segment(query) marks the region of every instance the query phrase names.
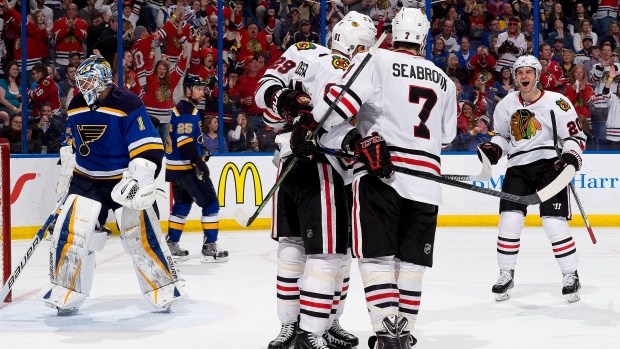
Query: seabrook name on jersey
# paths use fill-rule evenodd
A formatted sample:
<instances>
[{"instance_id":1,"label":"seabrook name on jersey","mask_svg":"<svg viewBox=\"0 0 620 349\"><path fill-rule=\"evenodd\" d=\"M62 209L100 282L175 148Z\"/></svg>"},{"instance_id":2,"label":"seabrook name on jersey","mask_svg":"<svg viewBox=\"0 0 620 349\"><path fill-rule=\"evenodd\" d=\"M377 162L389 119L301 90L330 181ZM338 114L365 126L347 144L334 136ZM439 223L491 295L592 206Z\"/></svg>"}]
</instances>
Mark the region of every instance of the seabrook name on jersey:
<instances>
[{"instance_id":1,"label":"seabrook name on jersey","mask_svg":"<svg viewBox=\"0 0 620 349\"><path fill-rule=\"evenodd\" d=\"M392 75L395 77L403 77L421 80L431 81L439 85L441 89L445 92L447 91L447 78L436 70L426 67L417 66L404 63L393 63L392 68Z\"/></svg>"}]
</instances>

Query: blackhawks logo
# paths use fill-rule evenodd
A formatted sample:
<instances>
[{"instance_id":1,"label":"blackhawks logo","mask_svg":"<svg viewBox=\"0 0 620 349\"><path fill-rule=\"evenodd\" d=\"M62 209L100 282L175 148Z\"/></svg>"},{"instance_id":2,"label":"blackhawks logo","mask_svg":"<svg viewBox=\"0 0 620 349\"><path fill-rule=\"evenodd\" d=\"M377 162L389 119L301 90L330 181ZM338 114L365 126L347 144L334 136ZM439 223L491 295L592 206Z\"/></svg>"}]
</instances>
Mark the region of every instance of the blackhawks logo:
<instances>
[{"instance_id":1,"label":"blackhawks logo","mask_svg":"<svg viewBox=\"0 0 620 349\"><path fill-rule=\"evenodd\" d=\"M569 103L564 100L565 99L560 98L560 99L556 101L556 104L564 111L568 111L571 107Z\"/></svg>"},{"instance_id":2,"label":"blackhawks logo","mask_svg":"<svg viewBox=\"0 0 620 349\"><path fill-rule=\"evenodd\" d=\"M313 43L303 41L305 42L299 42L295 44L298 50L304 50L315 49L316 47Z\"/></svg>"},{"instance_id":3,"label":"blackhawks logo","mask_svg":"<svg viewBox=\"0 0 620 349\"><path fill-rule=\"evenodd\" d=\"M350 64L348 60L342 57L335 55L332 60L332 64L335 69L340 69L344 71L346 71Z\"/></svg>"},{"instance_id":4,"label":"blackhawks logo","mask_svg":"<svg viewBox=\"0 0 620 349\"><path fill-rule=\"evenodd\" d=\"M171 97L171 93L170 89L166 86L161 86L155 90L155 97L158 102L164 102L170 99Z\"/></svg>"},{"instance_id":5,"label":"blackhawks logo","mask_svg":"<svg viewBox=\"0 0 620 349\"><path fill-rule=\"evenodd\" d=\"M535 117L534 113L529 110L525 109L518 109L511 117L511 123L510 121L511 131L512 135L516 141L520 141L522 139L530 139L535 136L537 131L542 130L542 127L540 123Z\"/></svg>"}]
</instances>

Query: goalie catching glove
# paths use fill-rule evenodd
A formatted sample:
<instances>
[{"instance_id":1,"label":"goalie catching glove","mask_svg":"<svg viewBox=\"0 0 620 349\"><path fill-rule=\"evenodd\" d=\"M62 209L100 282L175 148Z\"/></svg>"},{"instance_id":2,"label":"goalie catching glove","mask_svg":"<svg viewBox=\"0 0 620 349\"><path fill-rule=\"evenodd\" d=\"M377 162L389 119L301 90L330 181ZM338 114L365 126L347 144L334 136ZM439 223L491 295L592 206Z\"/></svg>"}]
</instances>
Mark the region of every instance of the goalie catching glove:
<instances>
[{"instance_id":1,"label":"goalie catching glove","mask_svg":"<svg viewBox=\"0 0 620 349\"><path fill-rule=\"evenodd\" d=\"M291 89L280 89L272 95L272 107L282 118L288 122L290 122L302 111L309 111L313 108L309 105L311 100L310 96L304 92Z\"/></svg>"},{"instance_id":2,"label":"goalie catching glove","mask_svg":"<svg viewBox=\"0 0 620 349\"><path fill-rule=\"evenodd\" d=\"M313 156L317 149L314 139L308 139L312 134L318 125L311 112L305 111L301 111L295 120L294 119L292 134L291 132L290 144L292 152L302 160L312 159Z\"/></svg>"},{"instance_id":3,"label":"goalie catching glove","mask_svg":"<svg viewBox=\"0 0 620 349\"><path fill-rule=\"evenodd\" d=\"M127 208L138 210L143 210L153 205L156 198L156 185L154 176L157 169L157 164L143 158L135 158L129 162L128 169L123 173L123 177L120 182L116 184L112 191L112 199L116 202Z\"/></svg>"},{"instance_id":4,"label":"goalie catching glove","mask_svg":"<svg viewBox=\"0 0 620 349\"><path fill-rule=\"evenodd\" d=\"M480 145L480 149L487 157L492 165L496 165L501 157L503 152L500 146L494 143L490 142L485 142ZM478 158L482 161L480 154L478 154Z\"/></svg>"},{"instance_id":5,"label":"goalie catching glove","mask_svg":"<svg viewBox=\"0 0 620 349\"><path fill-rule=\"evenodd\" d=\"M383 137L376 132L374 132L369 136L362 138L361 139L359 134L353 137L352 149L354 149L354 154L360 158L369 174L381 178L390 178L393 172L393 166L387 145Z\"/></svg>"}]
</instances>

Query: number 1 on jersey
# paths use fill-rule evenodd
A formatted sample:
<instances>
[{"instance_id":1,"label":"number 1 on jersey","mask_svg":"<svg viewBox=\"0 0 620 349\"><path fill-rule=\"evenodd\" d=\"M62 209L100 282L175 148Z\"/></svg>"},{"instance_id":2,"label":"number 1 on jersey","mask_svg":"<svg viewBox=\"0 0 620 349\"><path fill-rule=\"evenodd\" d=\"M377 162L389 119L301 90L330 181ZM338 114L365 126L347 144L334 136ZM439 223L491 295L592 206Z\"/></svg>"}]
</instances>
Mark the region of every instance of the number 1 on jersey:
<instances>
[{"instance_id":1,"label":"number 1 on jersey","mask_svg":"<svg viewBox=\"0 0 620 349\"><path fill-rule=\"evenodd\" d=\"M428 139L430 139L430 131L425 124L430 116L432 110L436 104L437 100L437 96L434 90L425 87L410 85L409 90L409 102L415 104L420 104L420 98L425 99L421 109L418 114L418 118L420 119L420 123L416 126L414 126L414 137Z\"/></svg>"}]
</instances>

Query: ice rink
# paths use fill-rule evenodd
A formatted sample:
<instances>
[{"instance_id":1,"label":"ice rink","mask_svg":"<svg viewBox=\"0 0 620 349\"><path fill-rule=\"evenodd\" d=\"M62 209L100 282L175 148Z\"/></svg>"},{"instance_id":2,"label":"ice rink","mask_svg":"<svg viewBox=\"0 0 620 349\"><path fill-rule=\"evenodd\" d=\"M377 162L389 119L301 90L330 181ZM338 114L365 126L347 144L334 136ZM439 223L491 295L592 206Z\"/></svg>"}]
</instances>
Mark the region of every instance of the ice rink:
<instances>
[{"instance_id":1,"label":"ice rink","mask_svg":"<svg viewBox=\"0 0 620 349\"><path fill-rule=\"evenodd\" d=\"M118 236L110 237L104 250L97 255L97 267L91 295L76 316L58 317L52 309L35 300L37 294L47 281L49 241L43 241L15 285L12 304L0 306L0 348L104 348L108 349L137 348L189 349L194 348L264 348L278 334L280 326L276 312L275 281L277 243L270 239L266 231L249 232L220 232L220 245L231 253L229 263L203 264L199 263L202 234L185 234L180 245L190 250L190 260L179 264L180 273L185 280L189 298L176 304L170 314L155 313L140 293L130 258L122 249ZM620 348L620 230L594 228L599 244L592 244L584 228L572 228L580 261L579 269L582 285L580 302L569 304L561 294L562 277L547 238L541 228L526 228L522 237L512 299L497 304L490 290L498 275L496 263L497 228L440 228L437 233L434 267L425 272L421 308L414 334L418 339L418 348L452 349L485 348ZM357 264L354 259L349 294L341 323L344 328L360 337L360 348L366 348L367 338L372 334ZM29 241L17 241L13 243L13 263L21 258Z\"/></svg>"}]
</instances>

